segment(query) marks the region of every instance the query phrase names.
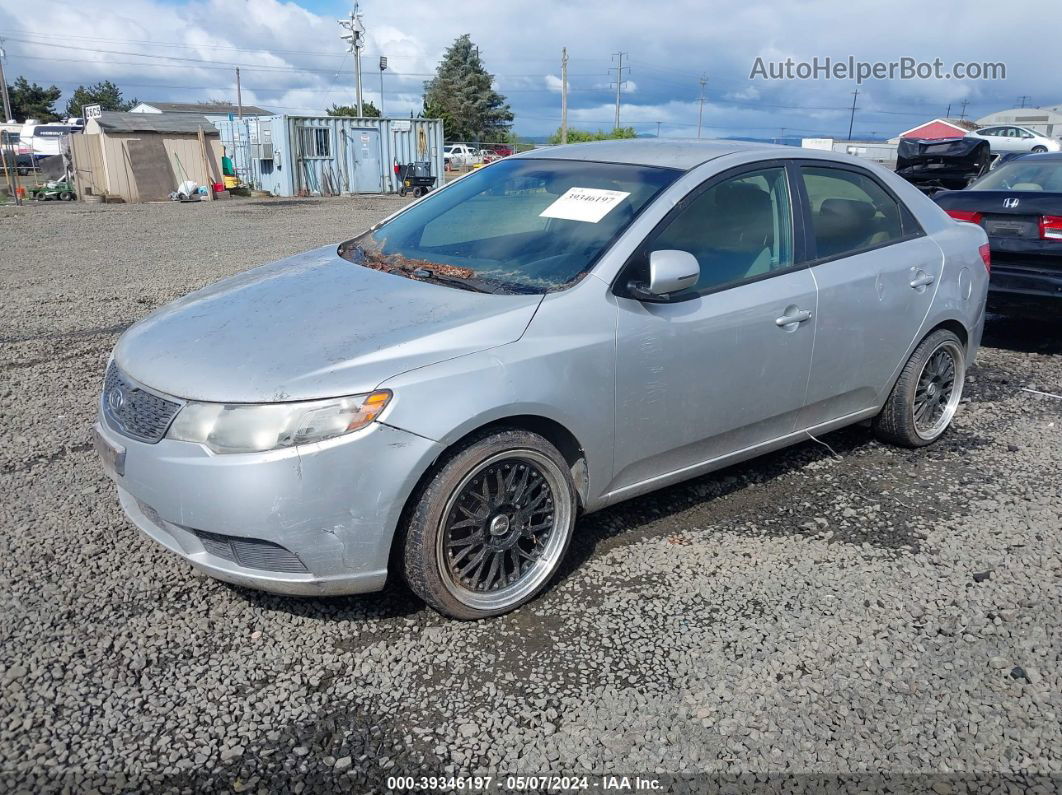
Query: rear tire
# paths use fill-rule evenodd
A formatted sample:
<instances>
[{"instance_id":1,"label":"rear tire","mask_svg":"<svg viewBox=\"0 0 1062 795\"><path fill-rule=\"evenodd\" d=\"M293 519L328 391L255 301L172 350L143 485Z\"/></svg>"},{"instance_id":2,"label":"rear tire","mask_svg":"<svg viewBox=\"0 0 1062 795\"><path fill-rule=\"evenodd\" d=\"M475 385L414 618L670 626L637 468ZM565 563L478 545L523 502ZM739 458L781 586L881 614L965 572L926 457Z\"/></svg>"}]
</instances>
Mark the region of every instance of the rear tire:
<instances>
[{"instance_id":1,"label":"rear tire","mask_svg":"<svg viewBox=\"0 0 1062 795\"><path fill-rule=\"evenodd\" d=\"M951 331L940 329L931 334L919 344L904 367L880 414L873 421L874 433L883 441L902 446L914 448L925 446L937 440L949 426L961 399L965 373L965 350L959 338Z\"/></svg>"},{"instance_id":2,"label":"rear tire","mask_svg":"<svg viewBox=\"0 0 1062 795\"><path fill-rule=\"evenodd\" d=\"M576 517L576 492L568 464L554 446L539 435L520 430L504 430L473 438L445 460L413 499L403 542L403 568L409 587L433 609L454 619L473 620L507 613L535 597L553 577L568 548Z\"/></svg>"}]
</instances>

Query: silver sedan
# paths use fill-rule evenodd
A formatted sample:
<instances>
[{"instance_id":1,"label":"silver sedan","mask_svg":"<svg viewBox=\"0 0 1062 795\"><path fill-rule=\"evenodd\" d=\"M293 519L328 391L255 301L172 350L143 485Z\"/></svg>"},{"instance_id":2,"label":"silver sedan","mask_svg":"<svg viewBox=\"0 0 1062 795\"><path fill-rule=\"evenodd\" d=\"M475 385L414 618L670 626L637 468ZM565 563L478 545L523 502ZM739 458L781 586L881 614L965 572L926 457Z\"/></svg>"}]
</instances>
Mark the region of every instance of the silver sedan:
<instances>
[{"instance_id":1,"label":"silver sedan","mask_svg":"<svg viewBox=\"0 0 1062 795\"><path fill-rule=\"evenodd\" d=\"M555 574L582 514L865 419L881 439L911 448L931 443L946 431L959 403L966 371L980 344L989 264L987 240L980 227L954 221L909 184L878 167L833 153L730 142L617 141L552 148L507 158L455 181L354 238L243 273L181 299L139 322L122 336L107 368L94 438L126 514L143 532L209 575L233 583L287 594L322 595L377 591L393 568L430 606L451 617L472 619L504 613L535 597Z\"/></svg>"}]
</instances>

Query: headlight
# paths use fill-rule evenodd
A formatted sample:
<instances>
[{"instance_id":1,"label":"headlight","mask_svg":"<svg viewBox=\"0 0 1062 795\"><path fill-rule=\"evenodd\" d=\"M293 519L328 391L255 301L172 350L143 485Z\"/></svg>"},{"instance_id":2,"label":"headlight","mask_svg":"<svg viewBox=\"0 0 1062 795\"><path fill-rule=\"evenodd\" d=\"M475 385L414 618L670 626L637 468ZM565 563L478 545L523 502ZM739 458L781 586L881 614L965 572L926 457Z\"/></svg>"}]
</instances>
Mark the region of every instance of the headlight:
<instances>
[{"instance_id":1,"label":"headlight","mask_svg":"<svg viewBox=\"0 0 1062 795\"><path fill-rule=\"evenodd\" d=\"M237 453L258 452L322 441L364 428L379 416L391 398L391 392L383 390L367 394L331 399L289 403L259 404L227 404L190 402L181 409L167 433L167 438L204 444L215 453Z\"/></svg>"}]
</instances>

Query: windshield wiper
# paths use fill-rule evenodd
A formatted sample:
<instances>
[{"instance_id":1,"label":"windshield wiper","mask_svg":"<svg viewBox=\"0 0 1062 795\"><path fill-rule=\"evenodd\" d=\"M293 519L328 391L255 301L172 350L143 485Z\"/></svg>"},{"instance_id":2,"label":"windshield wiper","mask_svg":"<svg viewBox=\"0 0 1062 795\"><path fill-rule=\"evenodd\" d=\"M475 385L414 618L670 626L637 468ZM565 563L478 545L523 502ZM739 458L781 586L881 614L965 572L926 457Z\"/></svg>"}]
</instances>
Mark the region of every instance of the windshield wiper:
<instances>
[{"instance_id":1,"label":"windshield wiper","mask_svg":"<svg viewBox=\"0 0 1062 795\"><path fill-rule=\"evenodd\" d=\"M498 291L479 279L461 277L443 274L431 269L420 266L413 267L395 266L390 271L408 275L415 280L431 282L444 285L481 293L496 294Z\"/></svg>"}]
</instances>

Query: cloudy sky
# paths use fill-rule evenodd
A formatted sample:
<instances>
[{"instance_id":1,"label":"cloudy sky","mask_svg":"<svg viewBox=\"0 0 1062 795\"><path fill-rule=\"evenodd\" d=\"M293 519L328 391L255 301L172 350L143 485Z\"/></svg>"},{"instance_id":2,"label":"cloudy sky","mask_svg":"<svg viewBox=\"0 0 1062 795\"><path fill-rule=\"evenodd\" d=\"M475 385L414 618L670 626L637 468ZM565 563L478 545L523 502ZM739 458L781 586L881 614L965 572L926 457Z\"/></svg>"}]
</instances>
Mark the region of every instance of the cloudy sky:
<instances>
[{"instance_id":1,"label":"cloudy sky","mask_svg":"<svg viewBox=\"0 0 1062 795\"><path fill-rule=\"evenodd\" d=\"M361 8L369 36L363 59L365 96L380 105L379 55L388 56L383 103L386 114L406 114L421 107L422 85L453 38L468 32L516 114L516 131L526 135L546 135L560 124L560 48L569 48L569 124L588 129L611 128L614 114L614 52L626 52L621 120L650 135L696 136L701 74L707 75L704 136L785 136L846 135L854 80L766 80L749 78L755 59L809 61L814 57L889 62L905 57L942 60L947 71L955 61L1005 62L1006 80L870 80L859 86L854 136L890 136L951 109L957 117L965 99L969 119L1018 104L1020 95L1031 105L1062 104L1055 62L1057 26L1043 15L1043 0L1014 0L976 12L973 5L900 0L867 4L852 0L767 1L763 0L538 0L534 3L478 0L363 0ZM338 37L337 18L351 11L352 2L327 0L0 0L0 38L4 38L8 82L18 75L71 92L78 84L113 79L127 95L149 100L235 99L234 66L241 67L244 101L286 113L319 112L332 103L353 103L353 58Z\"/></svg>"}]
</instances>

